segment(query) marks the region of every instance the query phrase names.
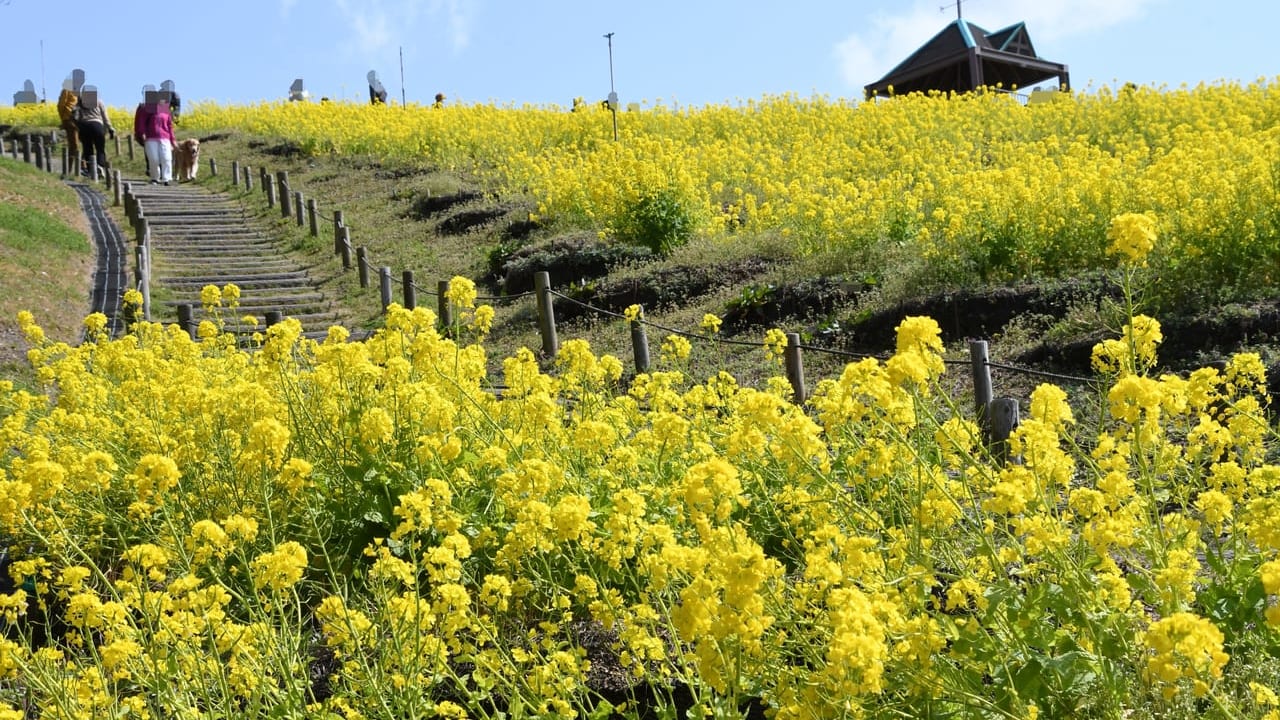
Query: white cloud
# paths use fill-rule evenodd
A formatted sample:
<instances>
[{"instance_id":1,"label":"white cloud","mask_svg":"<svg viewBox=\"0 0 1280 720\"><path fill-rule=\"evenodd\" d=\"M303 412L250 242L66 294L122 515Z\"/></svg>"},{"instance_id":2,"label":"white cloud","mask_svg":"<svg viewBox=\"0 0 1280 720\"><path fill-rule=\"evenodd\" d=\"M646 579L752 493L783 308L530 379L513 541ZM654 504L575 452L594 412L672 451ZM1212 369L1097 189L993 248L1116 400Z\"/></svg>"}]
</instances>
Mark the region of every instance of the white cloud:
<instances>
[{"instance_id":1,"label":"white cloud","mask_svg":"<svg viewBox=\"0 0 1280 720\"><path fill-rule=\"evenodd\" d=\"M955 18L940 11L938 0L917 0L912 5L895 14L880 13L873 16L867 27L851 34L835 46L832 53L839 65L841 77L850 88L860 88L879 79ZM1054 41L1081 33L1095 31L1141 17L1145 10L1163 0L1041 0L1037 2L1022 0L986 0L965 6L964 18L989 30L995 30L1019 21L1026 22L1033 39Z\"/></svg>"},{"instance_id":2,"label":"white cloud","mask_svg":"<svg viewBox=\"0 0 1280 720\"><path fill-rule=\"evenodd\" d=\"M464 49L470 42L471 26L478 0L361 0L335 0L335 5L354 33L354 39L361 53L371 55L411 42L433 41L438 35L433 26L442 26L454 51ZM281 0L287 4L297 0Z\"/></svg>"},{"instance_id":3,"label":"white cloud","mask_svg":"<svg viewBox=\"0 0 1280 720\"><path fill-rule=\"evenodd\" d=\"M469 45L472 19L476 9L476 3L466 0L446 0L449 21L450 39L455 50L463 50Z\"/></svg>"}]
</instances>

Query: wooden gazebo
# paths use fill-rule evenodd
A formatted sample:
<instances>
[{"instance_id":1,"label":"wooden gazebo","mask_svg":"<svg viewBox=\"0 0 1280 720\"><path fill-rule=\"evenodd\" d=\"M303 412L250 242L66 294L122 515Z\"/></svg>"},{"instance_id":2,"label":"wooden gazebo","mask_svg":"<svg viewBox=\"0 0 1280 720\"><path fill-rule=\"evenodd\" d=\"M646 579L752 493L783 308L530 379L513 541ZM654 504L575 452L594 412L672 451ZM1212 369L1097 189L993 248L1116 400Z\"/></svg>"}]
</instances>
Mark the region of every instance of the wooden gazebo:
<instances>
[{"instance_id":1,"label":"wooden gazebo","mask_svg":"<svg viewBox=\"0 0 1280 720\"><path fill-rule=\"evenodd\" d=\"M957 18L882 78L864 87L866 98L930 91L967 92L980 88L1000 85L1003 89L1026 88L1056 77L1059 89L1069 90L1069 73L1066 65L1045 60L1037 55L1024 23L1020 22L995 32L990 32L962 18Z\"/></svg>"}]
</instances>

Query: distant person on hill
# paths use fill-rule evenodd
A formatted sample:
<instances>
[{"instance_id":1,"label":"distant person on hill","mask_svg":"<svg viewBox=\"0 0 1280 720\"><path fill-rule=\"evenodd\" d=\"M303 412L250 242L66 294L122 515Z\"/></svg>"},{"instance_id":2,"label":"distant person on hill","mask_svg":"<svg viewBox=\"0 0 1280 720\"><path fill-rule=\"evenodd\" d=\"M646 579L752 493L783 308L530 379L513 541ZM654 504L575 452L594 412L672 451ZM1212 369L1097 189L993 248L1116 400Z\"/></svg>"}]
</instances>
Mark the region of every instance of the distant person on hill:
<instances>
[{"instance_id":1,"label":"distant person on hill","mask_svg":"<svg viewBox=\"0 0 1280 720\"><path fill-rule=\"evenodd\" d=\"M173 148L176 142L172 124L172 117L168 104L161 102L155 104L140 116L135 118L136 123L141 119L141 124L136 124L134 129L135 137L141 135L144 140L151 184L162 183L168 187L172 179L172 170Z\"/></svg>"},{"instance_id":2,"label":"distant person on hill","mask_svg":"<svg viewBox=\"0 0 1280 720\"><path fill-rule=\"evenodd\" d=\"M434 98L433 108L443 108L446 97L443 93L437 93Z\"/></svg>"},{"instance_id":3,"label":"distant person on hill","mask_svg":"<svg viewBox=\"0 0 1280 720\"><path fill-rule=\"evenodd\" d=\"M145 138L141 131L147 121L147 115L154 111L154 106L158 101L158 96L153 85L145 85L143 89L144 99L135 108L133 127L133 139L143 150L146 167L145 172L149 178L151 174L151 167L149 158L145 155Z\"/></svg>"},{"instance_id":4,"label":"distant person on hill","mask_svg":"<svg viewBox=\"0 0 1280 720\"><path fill-rule=\"evenodd\" d=\"M161 91L169 93L169 105L172 121L175 125L178 123L181 110L181 100L173 80L166 80L161 83Z\"/></svg>"},{"instance_id":5,"label":"distant person on hill","mask_svg":"<svg viewBox=\"0 0 1280 720\"><path fill-rule=\"evenodd\" d=\"M79 99L71 87L71 82L69 78L63 85L57 104L58 111L62 128L66 135L69 153L68 157L70 162L76 162L80 155L78 139L78 130L75 119L75 107Z\"/></svg>"},{"instance_id":6,"label":"distant person on hill","mask_svg":"<svg viewBox=\"0 0 1280 720\"><path fill-rule=\"evenodd\" d=\"M85 86L75 108L75 118L82 150L82 160L84 164L83 174L88 174L91 159L96 157L99 172L104 175L109 167L105 146L106 136L115 137L115 129L112 125L104 104L98 97L96 89Z\"/></svg>"},{"instance_id":7,"label":"distant person on hill","mask_svg":"<svg viewBox=\"0 0 1280 720\"><path fill-rule=\"evenodd\" d=\"M370 70L367 75L367 79L369 83L370 101L371 105L384 105L387 103L388 93L378 78L376 71Z\"/></svg>"}]
</instances>

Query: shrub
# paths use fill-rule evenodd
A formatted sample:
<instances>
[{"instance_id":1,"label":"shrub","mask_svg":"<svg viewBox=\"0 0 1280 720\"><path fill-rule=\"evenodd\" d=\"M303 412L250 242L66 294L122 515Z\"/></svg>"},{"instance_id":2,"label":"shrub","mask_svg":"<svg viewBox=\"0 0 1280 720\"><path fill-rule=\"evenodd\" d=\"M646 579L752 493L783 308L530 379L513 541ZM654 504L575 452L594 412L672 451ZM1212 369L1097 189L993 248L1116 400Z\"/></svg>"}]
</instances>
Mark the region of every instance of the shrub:
<instances>
[{"instance_id":1,"label":"shrub","mask_svg":"<svg viewBox=\"0 0 1280 720\"><path fill-rule=\"evenodd\" d=\"M618 221L615 230L618 238L626 242L646 247L659 256L667 256L676 248L686 243L693 235L696 225L694 215L686 198L673 188L663 188L645 193L633 204L627 207Z\"/></svg>"}]
</instances>

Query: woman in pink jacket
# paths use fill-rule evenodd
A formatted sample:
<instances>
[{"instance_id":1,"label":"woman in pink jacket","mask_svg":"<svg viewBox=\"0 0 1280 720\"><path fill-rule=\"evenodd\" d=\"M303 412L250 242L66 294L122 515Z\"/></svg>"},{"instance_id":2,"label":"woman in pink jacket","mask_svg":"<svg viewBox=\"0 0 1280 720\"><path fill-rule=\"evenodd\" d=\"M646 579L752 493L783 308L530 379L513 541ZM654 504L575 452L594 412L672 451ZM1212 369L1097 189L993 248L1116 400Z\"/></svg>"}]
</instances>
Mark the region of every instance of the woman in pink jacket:
<instances>
[{"instance_id":1,"label":"woman in pink jacket","mask_svg":"<svg viewBox=\"0 0 1280 720\"><path fill-rule=\"evenodd\" d=\"M148 162L152 184L163 182L167 187L172 179L172 154L176 139L173 129L171 114L167 103L157 103L149 105L142 111L135 115L134 135L143 141Z\"/></svg>"}]
</instances>

